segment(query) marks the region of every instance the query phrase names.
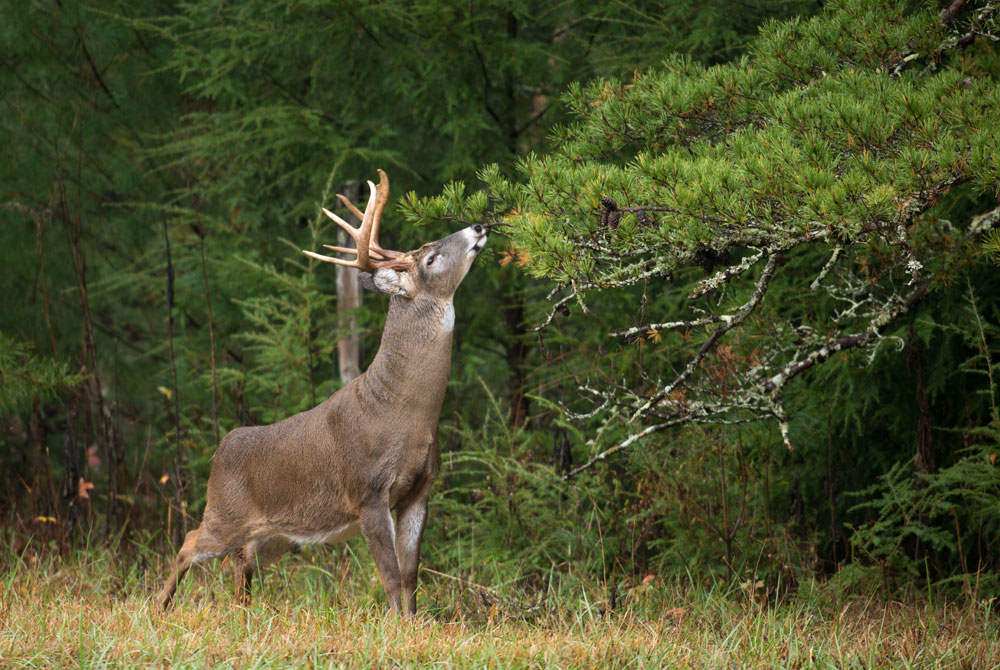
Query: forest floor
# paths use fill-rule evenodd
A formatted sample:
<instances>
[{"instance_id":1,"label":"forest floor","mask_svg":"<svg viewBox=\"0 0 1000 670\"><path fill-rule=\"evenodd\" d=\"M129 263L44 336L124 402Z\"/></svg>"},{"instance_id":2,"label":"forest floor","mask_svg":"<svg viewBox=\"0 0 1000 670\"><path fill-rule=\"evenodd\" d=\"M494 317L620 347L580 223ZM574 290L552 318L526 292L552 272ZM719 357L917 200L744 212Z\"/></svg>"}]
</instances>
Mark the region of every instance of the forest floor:
<instances>
[{"instance_id":1,"label":"forest floor","mask_svg":"<svg viewBox=\"0 0 1000 670\"><path fill-rule=\"evenodd\" d=\"M448 667L691 668L1000 668L1000 621L991 602L939 602L921 595L899 600L840 592L822 585L802 588L779 604L748 596L741 588L674 586L654 581L615 593L612 610L608 590L599 585L587 585L556 572L535 587L500 585L490 589L431 570L423 570L418 617L406 621L387 616L384 596L365 550L308 549L269 568L252 607L235 606L228 565L192 569L172 610L162 614L153 601L166 562L157 558L115 561L108 551L86 551L69 558L21 558L9 553L0 561L0 668L51 667L407 667L431 665Z\"/></svg>"}]
</instances>

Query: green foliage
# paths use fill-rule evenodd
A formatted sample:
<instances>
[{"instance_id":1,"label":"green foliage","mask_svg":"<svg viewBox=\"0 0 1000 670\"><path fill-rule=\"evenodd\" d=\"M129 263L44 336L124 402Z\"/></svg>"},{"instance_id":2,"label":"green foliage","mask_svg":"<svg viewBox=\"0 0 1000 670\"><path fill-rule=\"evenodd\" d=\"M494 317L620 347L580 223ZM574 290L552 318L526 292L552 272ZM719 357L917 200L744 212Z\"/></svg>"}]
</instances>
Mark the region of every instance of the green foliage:
<instances>
[{"instance_id":1,"label":"green foliage","mask_svg":"<svg viewBox=\"0 0 1000 670\"><path fill-rule=\"evenodd\" d=\"M874 519L853 533L852 543L865 557L876 562L894 576L920 578L927 574L929 563L934 563L934 574L957 575L947 579L971 594L973 590L982 597L998 597L1000 586L994 548L1000 541L1000 401L996 380L1000 375L1000 328L984 319L977 306L974 292L969 288L966 307L970 318L950 327L973 345L976 353L960 367L962 373L984 378L986 382L978 392L985 397L988 406L987 421L981 425L969 425L948 435L953 440L960 438L967 446L955 449L954 461L932 473L915 472L912 462L897 463L874 485L851 495L861 501L854 509L874 513Z\"/></svg>"},{"instance_id":2,"label":"green foliage","mask_svg":"<svg viewBox=\"0 0 1000 670\"><path fill-rule=\"evenodd\" d=\"M910 464L898 464L882 477L877 485L853 494L866 500L854 509L876 512L877 519L853 533L852 542L863 557L880 565L895 579L919 579L927 575L927 561L950 564L934 573L956 575L950 580L968 588L970 579L976 581L978 594L988 598L1000 595L1000 582L997 578L994 557L988 548L994 546L1000 536L1000 471L991 457L998 447L995 441L986 450L979 448L969 450L954 464L928 475L915 475ZM982 579L969 578L969 573L977 573Z\"/></svg>"},{"instance_id":3,"label":"green foliage","mask_svg":"<svg viewBox=\"0 0 1000 670\"><path fill-rule=\"evenodd\" d=\"M65 365L34 353L31 343L20 342L0 331L0 412L24 413L29 412L34 401L45 403L56 397L59 392L81 382L82 376L68 372Z\"/></svg>"},{"instance_id":4,"label":"green foliage","mask_svg":"<svg viewBox=\"0 0 1000 670\"><path fill-rule=\"evenodd\" d=\"M606 471L588 470L567 483L561 478L567 464L560 462L559 449L585 436L570 423L561 421L550 431L511 427L498 400L486 389L489 407L482 425L449 427L441 437L445 448L440 489L431 499L431 522L425 535L428 561L438 570L489 576L490 584L519 585L529 593L539 591L556 565L565 579L599 578L624 590L646 574L665 579L717 580L721 583L747 584L747 597L774 597L812 579L819 558L813 533L778 511L789 496L792 481L762 449L768 432L751 427L724 429L691 427L668 444L632 452L610 463Z\"/></svg>"},{"instance_id":5,"label":"green foliage","mask_svg":"<svg viewBox=\"0 0 1000 670\"><path fill-rule=\"evenodd\" d=\"M986 196L1000 192L1000 164L991 148L1000 143L999 61L986 45L960 56L951 30L931 9L909 12L905 5L846 1L833 4L820 17L769 24L740 61L708 67L679 55L665 60L660 70L636 72L630 80L607 79L570 87L564 98L575 120L553 131L550 152L524 158L514 178L493 167L479 173L489 194L460 201L459 187L436 198L409 201L414 220L449 216L498 224L511 238L511 250L530 274L555 281L563 292L542 324L547 325L574 302L584 311L602 309L611 293L635 304L610 335L627 344L643 336L658 344L664 332L679 331L686 345L679 351L657 351L650 376L633 366L620 381L597 386L589 399L657 429L689 421L727 422L774 418L791 447L783 401L786 384L841 351L877 346L928 293L954 281L972 255L969 243L997 222ZM998 25L996 6L986 5L977 16L977 30L990 34ZM701 266L709 276L697 281L688 270ZM656 297L675 292L688 295L684 302ZM956 212L969 223L953 224L949 215Z\"/></svg>"},{"instance_id":6,"label":"green foliage","mask_svg":"<svg viewBox=\"0 0 1000 670\"><path fill-rule=\"evenodd\" d=\"M459 447L443 454L441 492L431 499L431 516L438 521L428 527L428 546L434 561L450 570L461 570L472 564L485 573L494 573L498 579L539 579L555 565L571 565L582 574L594 574L600 558L593 550L598 541L597 526L606 511L593 508L580 491L568 493L544 453L543 433L510 427L506 411L491 392L484 387L489 404L484 423L475 427L464 425L452 426L442 436L442 444ZM579 519L579 523L566 523L569 518Z\"/></svg>"},{"instance_id":7,"label":"green foliage","mask_svg":"<svg viewBox=\"0 0 1000 670\"><path fill-rule=\"evenodd\" d=\"M250 328L247 332L237 334L237 340L243 343L248 365L241 369L226 368L221 376L221 383L240 384L251 403L248 410L255 420L264 423L275 423L289 414L311 408L333 391L332 374L315 379L321 368L316 360L322 353L333 350L341 334L336 327L336 310L332 308L332 297L319 291L314 284L313 263L300 263L295 274L281 272L248 262L249 269L269 279L270 290L265 294L237 301Z\"/></svg>"},{"instance_id":8,"label":"green foliage","mask_svg":"<svg viewBox=\"0 0 1000 670\"><path fill-rule=\"evenodd\" d=\"M338 387L332 353L340 337L333 272L299 253L333 240L334 229L319 212L343 183L388 169L397 200L386 214L386 244L409 249L466 221L493 225L490 247L457 296L456 353L441 433L445 459L425 552L438 569L510 586L528 601L548 583L632 586L646 573L732 579L752 600L833 570L848 557L850 528L857 553L902 573L944 577L976 569L980 542L995 541L995 474L985 463L996 444L996 357L989 344L998 316L998 78L996 4L980 2L944 25L935 6L841 1L820 7L812 2L477 4L366 2L349 6L317 0L294 4L143 1L111 9L72 2L19 4L6 14L1 131L9 155L0 168L0 260L5 268L0 326L0 409L4 414L4 486L19 535L47 537L61 550L106 513L118 499L125 536L142 526L172 532L198 516L217 436L240 424L270 422L311 406ZM375 297L357 314L366 359L376 348L386 301ZM936 465L916 480L907 473L922 420L930 427ZM772 424L746 425L759 417L776 419L794 452L777 442ZM95 484L88 499L78 498L78 479ZM917 407L914 385L926 392L928 408ZM980 303L968 311L967 281ZM478 174L486 189L465 187Z\"/></svg>"},{"instance_id":9,"label":"green foliage","mask_svg":"<svg viewBox=\"0 0 1000 670\"><path fill-rule=\"evenodd\" d=\"M993 230L987 234L981 244L982 250L996 265L1000 266L1000 230Z\"/></svg>"},{"instance_id":10,"label":"green foliage","mask_svg":"<svg viewBox=\"0 0 1000 670\"><path fill-rule=\"evenodd\" d=\"M644 473L656 473L658 494L632 497L642 516L682 520L677 500L701 500L697 523L667 522L651 542L667 564L699 565L672 550L699 546L719 557L721 480L740 481L750 492L740 503L748 525L772 542L763 563L738 553L761 542L750 533L735 548L737 574L754 564L766 575L784 574L781 568L830 570L850 555L843 526L864 527L878 508L849 505L843 492L866 489L898 462L912 459L915 443L937 460L943 482L980 477L968 487L990 487L988 473L975 474L939 434L990 423L989 382L965 364L978 346L967 337L977 320L962 307L962 285L972 281L989 314L996 308L996 273L979 261L994 252L1000 167L996 160L999 62L990 44L999 31L996 4L983 2L945 23L936 8L848 1L830 4L818 17L769 23L740 59L711 67L679 54L625 79L605 78L568 87L564 100L572 119L552 129L547 150L525 156L514 175L489 165L478 174L486 189L470 194L458 183L439 196L407 200L411 220L447 218L486 222L510 236L506 257L533 275L556 283L548 310L533 312L560 372L541 378L549 396L588 436L575 448L577 471L609 468L628 490L650 490ZM712 476L685 446L698 434L688 431L658 441L652 434L687 422L738 423L764 418L776 421L787 450L755 430L737 474L731 428L704 444L728 454ZM992 515L983 498L972 496L963 530ZM943 555L928 566L939 577L974 568ZM907 367L894 354L906 345Z\"/></svg>"}]
</instances>

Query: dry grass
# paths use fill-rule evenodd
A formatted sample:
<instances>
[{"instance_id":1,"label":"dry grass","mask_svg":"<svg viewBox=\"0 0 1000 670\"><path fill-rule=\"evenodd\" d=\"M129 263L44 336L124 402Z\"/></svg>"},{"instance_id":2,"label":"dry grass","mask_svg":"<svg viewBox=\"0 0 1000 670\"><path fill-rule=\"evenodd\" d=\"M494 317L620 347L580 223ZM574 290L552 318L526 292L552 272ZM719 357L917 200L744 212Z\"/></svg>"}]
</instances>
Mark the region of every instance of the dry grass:
<instances>
[{"instance_id":1,"label":"dry grass","mask_svg":"<svg viewBox=\"0 0 1000 670\"><path fill-rule=\"evenodd\" d=\"M227 579L217 568L193 571L182 587L177 608L161 615L149 600L158 584L159 571L150 570L149 585L136 563L115 566L106 553L92 552L70 560L8 561L0 576L0 667L124 666L131 667L386 667L407 666L490 667L867 668L1000 668L998 621L985 604L959 606L922 600L905 603L814 595L775 606L752 602L736 593L665 586L641 586L622 597L618 609L605 615L595 595L604 591L556 574L536 594L524 588L499 600L464 583L425 572L419 619L401 622L385 616L384 600L366 555L335 558L323 549L288 558L268 572L265 586L250 609L234 606ZM338 565L331 573L320 566Z\"/></svg>"}]
</instances>

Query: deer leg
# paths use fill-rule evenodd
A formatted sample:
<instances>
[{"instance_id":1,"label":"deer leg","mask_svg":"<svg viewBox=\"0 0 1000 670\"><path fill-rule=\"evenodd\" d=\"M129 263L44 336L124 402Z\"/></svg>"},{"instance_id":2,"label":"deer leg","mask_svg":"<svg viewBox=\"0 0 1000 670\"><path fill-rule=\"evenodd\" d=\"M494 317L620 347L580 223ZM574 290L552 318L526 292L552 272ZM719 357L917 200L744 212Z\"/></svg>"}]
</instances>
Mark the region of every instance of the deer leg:
<instances>
[{"instance_id":1,"label":"deer leg","mask_svg":"<svg viewBox=\"0 0 1000 670\"><path fill-rule=\"evenodd\" d=\"M233 568L236 587L236 599L238 604L242 606L249 606L251 601L251 591L254 569L254 542L251 541L233 551L232 556Z\"/></svg>"},{"instance_id":2,"label":"deer leg","mask_svg":"<svg viewBox=\"0 0 1000 670\"><path fill-rule=\"evenodd\" d=\"M292 547L293 543L279 537L249 541L233 552L234 574L236 582L236 597L240 605L249 606L251 601L252 584L255 573L262 580L262 569Z\"/></svg>"},{"instance_id":3,"label":"deer leg","mask_svg":"<svg viewBox=\"0 0 1000 670\"><path fill-rule=\"evenodd\" d=\"M426 493L405 507L397 510L397 523L396 550L401 578L402 594L401 598L406 613L410 615L416 615L416 589L420 547L427 516L427 503L428 499Z\"/></svg>"},{"instance_id":4,"label":"deer leg","mask_svg":"<svg viewBox=\"0 0 1000 670\"><path fill-rule=\"evenodd\" d=\"M400 574L395 547L395 525L388 507L380 507L363 510L360 519L362 532L375 560L382 584L386 592L392 613L399 613L401 609L400 592Z\"/></svg>"},{"instance_id":5,"label":"deer leg","mask_svg":"<svg viewBox=\"0 0 1000 670\"><path fill-rule=\"evenodd\" d=\"M203 560L225 554L227 549L217 541L203 526L186 534L185 540L174 561L170 575L159 594L158 598L163 610L169 608L179 583L192 565Z\"/></svg>"}]
</instances>

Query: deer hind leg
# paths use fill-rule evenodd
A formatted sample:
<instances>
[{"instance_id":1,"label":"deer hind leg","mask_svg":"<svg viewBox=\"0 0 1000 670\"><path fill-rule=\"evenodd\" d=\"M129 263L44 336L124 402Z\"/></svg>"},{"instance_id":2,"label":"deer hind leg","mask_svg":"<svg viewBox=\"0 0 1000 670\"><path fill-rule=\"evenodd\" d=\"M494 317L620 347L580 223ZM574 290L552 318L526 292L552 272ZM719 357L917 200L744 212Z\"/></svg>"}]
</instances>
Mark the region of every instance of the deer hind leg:
<instances>
[{"instance_id":1,"label":"deer hind leg","mask_svg":"<svg viewBox=\"0 0 1000 670\"><path fill-rule=\"evenodd\" d=\"M173 562L171 573L159 594L158 599L163 610L169 608L175 594L177 587L191 566L203 560L224 554L227 550L207 530L203 524L199 529L188 532L182 546Z\"/></svg>"},{"instance_id":2,"label":"deer hind leg","mask_svg":"<svg viewBox=\"0 0 1000 670\"><path fill-rule=\"evenodd\" d=\"M252 541L232 551L232 557L234 575L236 586L236 600L239 605L249 606L251 598L251 591L254 569L254 544Z\"/></svg>"},{"instance_id":3,"label":"deer hind leg","mask_svg":"<svg viewBox=\"0 0 1000 670\"><path fill-rule=\"evenodd\" d=\"M236 598L238 603L243 606L249 606L251 601L252 582L255 572L261 579L261 569L294 546L291 542L281 537L273 537L259 540L252 540L233 551L232 555L236 585Z\"/></svg>"}]
</instances>

